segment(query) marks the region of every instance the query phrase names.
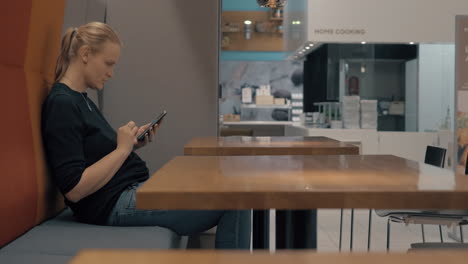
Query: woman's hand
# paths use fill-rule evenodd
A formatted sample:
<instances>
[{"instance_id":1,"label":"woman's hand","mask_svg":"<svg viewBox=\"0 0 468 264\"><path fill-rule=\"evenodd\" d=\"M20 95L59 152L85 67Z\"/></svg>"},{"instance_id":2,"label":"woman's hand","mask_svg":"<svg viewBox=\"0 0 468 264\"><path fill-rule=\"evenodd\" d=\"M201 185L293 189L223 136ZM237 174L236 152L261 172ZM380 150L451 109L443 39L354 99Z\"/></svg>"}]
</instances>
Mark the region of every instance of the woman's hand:
<instances>
[{"instance_id":1,"label":"woman's hand","mask_svg":"<svg viewBox=\"0 0 468 264\"><path fill-rule=\"evenodd\" d=\"M135 122L131 121L130 122L123 126L118 129L117 148L117 149L121 149L129 154L133 149L134 144L138 143L137 142L137 136L138 128L135 123Z\"/></svg>"},{"instance_id":2,"label":"woman's hand","mask_svg":"<svg viewBox=\"0 0 468 264\"><path fill-rule=\"evenodd\" d=\"M134 146L134 150L145 146L149 143L152 142L159 127L161 123L154 125L145 136L144 140L142 141L138 141ZM145 131L149 126L150 125L149 123L142 126L138 129L137 135L139 135Z\"/></svg>"}]
</instances>

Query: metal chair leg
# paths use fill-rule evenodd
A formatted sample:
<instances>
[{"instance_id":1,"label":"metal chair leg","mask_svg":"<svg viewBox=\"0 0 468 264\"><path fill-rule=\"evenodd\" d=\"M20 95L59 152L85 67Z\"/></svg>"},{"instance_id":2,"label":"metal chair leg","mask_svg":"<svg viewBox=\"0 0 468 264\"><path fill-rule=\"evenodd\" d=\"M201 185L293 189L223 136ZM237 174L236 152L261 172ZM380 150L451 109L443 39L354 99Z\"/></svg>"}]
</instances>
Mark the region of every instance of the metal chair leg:
<instances>
[{"instance_id":1,"label":"metal chair leg","mask_svg":"<svg viewBox=\"0 0 468 264\"><path fill-rule=\"evenodd\" d=\"M443 238L442 230L442 226L440 224L439 226L439 230L441 243L444 243Z\"/></svg>"},{"instance_id":2,"label":"metal chair leg","mask_svg":"<svg viewBox=\"0 0 468 264\"><path fill-rule=\"evenodd\" d=\"M387 251L389 251L390 243L390 221L391 221L389 216L387 223L387 246L386 244Z\"/></svg>"},{"instance_id":3,"label":"metal chair leg","mask_svg":"<svg viewBox=\"0 0 468 264\"><path fill-rule=\"evenodd\" d=\"M370 251L371 243L371 233L372 217L372 209L369 209L369 216L368 233L368 237L367 250Z\"/></svg>"},{"instance_id":4,"label":"metal chair leg","mask_svg":"<svg viewBox=\"0 0 468 264\"><path fill-rule=\"evenodd\" d=\"M425 243L425 237L424 226L425 225L421 224L422 236L422 242Z\"/></svg>"},{"instance_id":5,"label":"metal chair leg","mask_svg":"<svg viewBox=\"0 0 468 264\"><path fill-rule=\"evenodd\" d=\"M460 225L460 233L461 243L464 243L464 238L462 225Z\"/></svg>"},{"instance_id":6,"label":"metal chair leg","mask_svg":"<svg viewBox=\"0 0 468 264\"><path fill-rule=\"evenodd\" d=\"M353 249L353 238L354 216L354 209L351 209L351 221L350 238L350 251L354 250Z\"/></svg>"},{"instance_id":7,"label":"metal chair leg","mask_svg":"<svg viewBox=\"0 0 468 264\"><path fill-rule=\"evenodd\" d=\"M341 251L342 245L342 239L343 223L343 208L341 209L340 218L340 226L339 241L339 251Z\"/></svg>"},{"instance_id":8,"label":"metal chair leg","mask_svg":"<svg viewBox=\"0 0 468 264\"><path fill-rule=\"evenodd\" d=\"M460 243L461 241L461 240L458 234L456 233L458 233L457 228L459 226L452 226L452 230L448 232L447 233L449 238L453 239L455 241Z\"/></svg>"}]
</instances>

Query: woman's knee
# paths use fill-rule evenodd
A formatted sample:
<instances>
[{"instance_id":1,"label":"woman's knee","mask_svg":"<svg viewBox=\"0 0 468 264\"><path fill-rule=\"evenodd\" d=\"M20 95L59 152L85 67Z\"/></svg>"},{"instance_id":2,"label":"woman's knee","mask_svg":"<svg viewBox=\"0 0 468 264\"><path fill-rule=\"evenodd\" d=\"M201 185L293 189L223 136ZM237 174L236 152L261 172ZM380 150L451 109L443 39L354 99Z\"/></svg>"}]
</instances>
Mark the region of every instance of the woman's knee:
<instances>
[{"instance_id":1,"label":"woman's knee","mask_svg":"<svg viewBox=\"0 0 468 264\"><path fill-rule=\"evenodd\" d=\"M233 224L240 226L244 228L250 228L251 222L251 210L230 210L228 211L224 211L223 218L221 221L230 222Z\"/></svg>"},{"instance_id":2,"label":"woman's knee","mask_svg":"<svg viewBox=\"0 0 468 264\"><path fill-rule=\"evenodd\" d=\"M171 221L169 221L168 226L169 228L179 235L184 236L192 235L206 231L215 226L217 226L225 211L186 211L173 216Z\"/></svg>"}]
</instances>

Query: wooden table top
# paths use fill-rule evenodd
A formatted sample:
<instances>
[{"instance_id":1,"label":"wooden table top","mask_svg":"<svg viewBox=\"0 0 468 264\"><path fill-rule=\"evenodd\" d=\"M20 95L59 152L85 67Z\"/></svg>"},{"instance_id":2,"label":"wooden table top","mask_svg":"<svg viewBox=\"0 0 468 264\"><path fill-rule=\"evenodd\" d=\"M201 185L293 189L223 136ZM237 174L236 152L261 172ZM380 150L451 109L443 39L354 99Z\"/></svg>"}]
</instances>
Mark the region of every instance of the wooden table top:
<instances>
[{"instance_id":1,"label":"wooden table top","mask_svg":"<svg viewBox=\"0 0 468 264\"><path fill-rule=\"evenodd\" d=\"M468 176L454 173L450 170L420 163L389 155L342 155L317 156L185 156L177 157L166 164L137 190L137 207L143 209L264 209L272 208L283 209L346 208L400 208L415 209L419 208L446 209L468 209Z\"/></svg>"},{"instance_id":2,"label":"wooden table top","mask_svg":"<svg viewBox=\"0 0 468 264\"><path fill-rule=\"evenodd\" d=\"M459 250L457 251L435 251L408 253L343 253L339 254L335 253L317 253L310 251L292 251L276 252L274 255L267 252L255 252L253 255L248 252L220 251L207 250L201 251L180 251L118 250L86 250L79 253L70 263L73 264L103 264L107 263L112 264L126 264L130 263L135 264L157 263L172 264L186 263L195 264L237 264L241 263L246 264L281 264L285 263L304 264L326 264L330 263L339 264L435 264L443 263L445 264L458 263L464 263L468 257L468 251Z\"/></svg>"},{"instance_id":3,"label":"wooden table top","mask_svg":"<svg viewBox=\"0 0 468 264\"><path fill-rule=\"evenodd\" d=\"M192 139L189 143L184 146L184 155L208 156L247 155L330 155L353 154L359 154L359 149L358 147L325 137L255 137L233 136L231 137L216 137L196 138Z\"/></svg>"}]
</instances>

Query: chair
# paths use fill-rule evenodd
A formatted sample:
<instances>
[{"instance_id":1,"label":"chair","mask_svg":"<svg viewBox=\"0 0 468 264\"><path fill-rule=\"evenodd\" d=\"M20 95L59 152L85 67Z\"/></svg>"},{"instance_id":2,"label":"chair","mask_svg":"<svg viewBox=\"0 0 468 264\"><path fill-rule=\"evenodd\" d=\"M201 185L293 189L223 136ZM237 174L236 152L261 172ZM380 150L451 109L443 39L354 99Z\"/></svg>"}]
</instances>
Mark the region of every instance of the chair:
<instances>
[{"instance_id":1,"label":"chair","mask_svg":"<svg viewBox=\"0 0 468 264\"><path fill-rule=\"evenodd\" d=\"M432 165L443 168L444 166L445 159L446 153L446 149L432 146L427 146L424 163L431 165Z\"/></svg>"},{"instance_id":2,"label":"chair","mask_svg":"<svg viewBox=\"0 0 468 264\"><path fill-rule=\"evenodd\" d=\"M457 225L460 227L461 237L461 243L464 243L462 225L468 224L468 211L454 210L375 210L377 215L383 217L388 217L387 224L387 250L389 250L390 244L390 223L392 222L410 224L421 224L422 235L423 243L425 243L424 224L435 224L439 225L439 230L441 242L443 243L442 229L442 225ZM446 154L446 149L430 146L426 148L425 163L428 164L440 167L444 167L445 156ZM370 228L369 228L368 243L368 248L370 248ZM369 220L369 226L371 223Z\"/></svg>"}]
</instances>

